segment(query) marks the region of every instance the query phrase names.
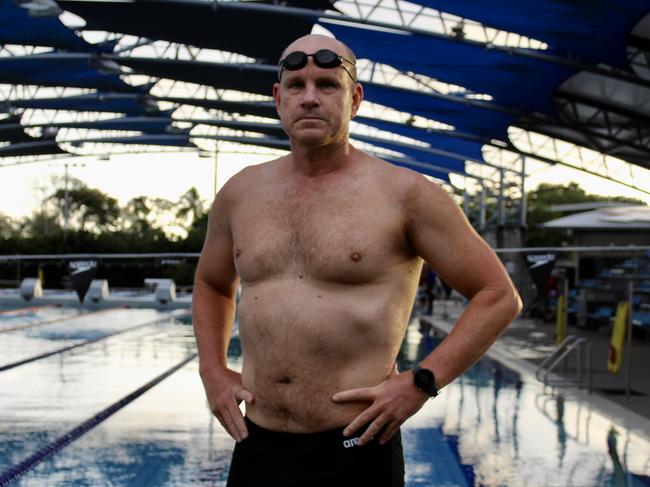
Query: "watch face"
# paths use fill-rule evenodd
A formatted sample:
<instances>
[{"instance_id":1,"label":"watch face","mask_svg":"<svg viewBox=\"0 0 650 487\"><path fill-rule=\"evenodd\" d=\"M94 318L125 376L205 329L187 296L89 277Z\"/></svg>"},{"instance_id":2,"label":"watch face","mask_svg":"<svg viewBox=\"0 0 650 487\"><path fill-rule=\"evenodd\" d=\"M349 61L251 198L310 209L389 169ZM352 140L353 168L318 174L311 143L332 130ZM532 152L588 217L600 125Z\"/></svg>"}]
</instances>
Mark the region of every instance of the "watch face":
<instances>
[{"instance_id":1,"label":"watch face","mask_svg":"<svg viewBox=\"0 0 650 487\"><path fill-rule=\"evenodd\" d=\"M418 379L421 384L426 387L430 387L433 383L433 374L432 374L427 370L421 370L418 374Z\"/></svg>"},{"instance_id":2,"label":"watch face","mask_svg":"<svg viewBox=\"0 0 650 487\"><path fill-rule=\"evenodd\" d=\"M419 369L414 372L414 382L417 388L430 395L435 396L438 392L435 386L435 379L434 375L430 370L426 369Z\"/></svg>"}]
</instances>

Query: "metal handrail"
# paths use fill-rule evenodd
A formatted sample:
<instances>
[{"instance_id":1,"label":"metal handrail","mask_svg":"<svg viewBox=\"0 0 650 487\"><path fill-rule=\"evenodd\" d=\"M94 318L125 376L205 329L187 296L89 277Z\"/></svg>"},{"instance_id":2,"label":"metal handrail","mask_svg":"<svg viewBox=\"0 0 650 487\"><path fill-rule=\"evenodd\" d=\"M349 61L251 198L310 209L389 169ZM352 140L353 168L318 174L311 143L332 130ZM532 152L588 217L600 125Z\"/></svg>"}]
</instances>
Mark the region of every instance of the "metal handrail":
<instances>
[{"instance_id":1,"label":"metal handrail","mask_svg":"<svg viewBox=\"0 0 650 487\"><path fill-rule=\"evenodd\" d=\"M535 373L535 377L546 385L577 385L580 387L586 386L589 391L591 391L591 344L586 338L573 335L569 335L557 348L557 349L538 366ZM576 378L549 378L549 376L558 365L567 359L575 351L577 356L576 371Z\"/></svg>"}]
</instances>

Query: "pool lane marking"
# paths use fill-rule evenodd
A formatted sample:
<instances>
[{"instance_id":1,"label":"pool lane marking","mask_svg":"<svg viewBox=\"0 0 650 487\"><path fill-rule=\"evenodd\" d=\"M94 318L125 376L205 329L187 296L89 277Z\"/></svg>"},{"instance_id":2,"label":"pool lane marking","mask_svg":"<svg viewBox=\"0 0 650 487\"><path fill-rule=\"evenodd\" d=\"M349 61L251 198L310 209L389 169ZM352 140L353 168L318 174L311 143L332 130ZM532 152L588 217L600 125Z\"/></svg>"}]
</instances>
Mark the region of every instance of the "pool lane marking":
<instances>
[{"instance_id":1,"label":"pool lane marking","mask_svg":"<svg viewBox=\"0 0 650 487\"><path fill-rule=\"evenodd\" d=\"M46 321L41 322L29 323L25 323L6 328L4 327L0 327L0 334L2 333L22 330L30 328L59 322L67 320L72 320L80 317L84 317L93 314L110 311L121 308L117 307L113 308L98 310L90 311L74 315L61 317Z\"/></svg>"},{"instance_id":2,"label":"pool lane marking","mask_svg":"<svg viewBox=\"0 0 650 487\"><path fill-rule=\"evenodd\" d=\"M16 480L27 473L39 464L105 420L143 394L171 375L197 357L199 353L193 353L180 362L131 393L106 408L53 441L42 447L24 460L0 474L0 487L3 487Z\"/></svg>"},{"instance_id":3,"label":"pool lane marking","mask_svg":"<svg viewBox=\"0 0 650 487\"><path fill-rule=\"evenodd\" d=\"M11 363L0 366L0 372L4 371L58 354L62 353L81 347L95 343L105 339L109 338L144 327L166 321L173 317L177 319L186 315L171 315L138 325L103 336L91 339L72 345L34 356Z\"/></svg>"}]
</instances>

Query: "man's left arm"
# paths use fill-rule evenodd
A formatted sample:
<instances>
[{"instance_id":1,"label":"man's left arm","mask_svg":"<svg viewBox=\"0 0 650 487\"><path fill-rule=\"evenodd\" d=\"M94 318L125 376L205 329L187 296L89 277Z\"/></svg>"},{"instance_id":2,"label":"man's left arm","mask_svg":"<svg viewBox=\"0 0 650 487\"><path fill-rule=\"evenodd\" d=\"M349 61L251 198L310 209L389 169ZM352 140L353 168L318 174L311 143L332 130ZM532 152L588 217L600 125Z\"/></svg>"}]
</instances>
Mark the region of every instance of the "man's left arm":
<instances>
[{"instance_id":1,"label":"man's left arm","mask_svg":"<svg viewBox=\"0 0 650 487\"><path fill-rule=\"evenodd\" d=\"M434 372L436 388L442 388L464 372L482 356L520 311L521 301L506 271L495 253L474 230L453 200L440 187L417 175L404 202L407 236L414 250L429 263L442 279L468 299L468 304L450 333L419 365ZM334 402L369 401L373 403L347 426L344 433L349 436L364 426L370 424L360 439L360 443L365 444L381 432L380 443L386 443L402 423L421 408L429 397L414 386L412 371L393 374L379 386L341 392L333 395Z\"/></svg>"}]
</instances>

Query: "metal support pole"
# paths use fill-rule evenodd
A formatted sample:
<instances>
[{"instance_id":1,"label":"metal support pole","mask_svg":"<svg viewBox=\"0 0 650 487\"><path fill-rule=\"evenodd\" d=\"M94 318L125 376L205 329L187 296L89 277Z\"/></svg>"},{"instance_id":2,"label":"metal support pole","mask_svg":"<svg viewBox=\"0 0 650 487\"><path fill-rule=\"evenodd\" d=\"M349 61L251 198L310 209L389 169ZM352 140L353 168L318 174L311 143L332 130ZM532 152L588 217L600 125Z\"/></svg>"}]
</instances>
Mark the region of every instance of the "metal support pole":
<instances>
[{"instance_id":1,"label":"metal support pole","mask_svg":"<svg viewBox=\"0 0 650 487\"><path fill-rule=\"evenodd\" d=\"M68 177L68 163L64 163L64 186L65 184L64 191L64 235L68 235L67 234L69 223L69 200Z\"/></svg>"},{"instance_id":2,"label":"metal support pole","mask_svg":"<svg viewBox=\"0 0 650 487\"><path fill-rule=\"evenodd\" d=\"M591 393L592 389L592 378L591 363L592 365L591 356L591 344L589 341L586 346L586 351L587 357L586 361L587 369L587 385L588 393Z\"/></svg>"},{"instance_id":3,"label":"metal support pole","mask_svg":"<svg viewBox=\"0 0 650 487\"><path fill-rule=\"evenodd\" d=\"M214 162L214 188L213 194L217 194L218 184L218 164L219 148L219 144L217 140L216 144Z\"/></svg>"},{"instance_id":4,"label":"metal support pole","mask_svg":"<svg viewBox=\"0 0 650 487\"><path fill-rule=\"evenodd\" d=\"M526 215L527 213L527 195L525 190L526 170L525 172L526 161L526 157L522 155L521 158L521 171L520 175L521 179L520 181L521 185L521 193L520 216L520 226L525 227L527 223Z\"/></svg>"},{"instance_id":5,"label":"metal support pole","mask_svg":"<svg viewBox=\"0 0 650 487\"><path fill-rule=\"evenodd\" d=\"M566 274L563 274L562 285L563 305L561 310L562 316L563 336L561 337L562 341L566 338L567 328L568 293L568 280ZM566 374L568 369L568 354L563 361L564 374Z\"/></svg>"},{"instance_id":6,"label":"metal support pole","mask_svg":"<svg viewBox=\"0 0 650 487\"><path fill-rule=\"evenodd\" d=\"M503 169L499 169L499 184L498 207L498 226L501 227L505 226L506 221L505 208L505 189L504 185L505 173Z\"/></svg>"},{"instance_id":7,"label":"metal support pole","mask_svg":"<svg viewBox=\"0 0 650 487\"><path fill-rule=\"evenodd\" d=\"M627 342L626 379L626 392L625 401L628 402L629 400L631 389L631 381L632 349L632 320L633 308L634 286L634 281L630 280L628 283L628 305L627 328Z\"/></svg>"},{"instance_id":8,"label":"metal support pole","mask_svg":"<svg viewBox=\"0 0 650 487\"><path fill-rule=\"evenodd\" d=\"M467 179L465 176L464 180L463 201L463 210L465 215L469 220L469 197L467 189Z\"/></svg>"},{"instance_id":9,"label":"metal support pole","mask_svg":"<svg viewBox=\"0 0 650 487\"><path fill-rule=\"evenodd\" d=\"M484 231L486 227L486 189L485 182L481 181L480 207L479 218L479 227L480 231Z\"/></svg>"}]
</instances>

